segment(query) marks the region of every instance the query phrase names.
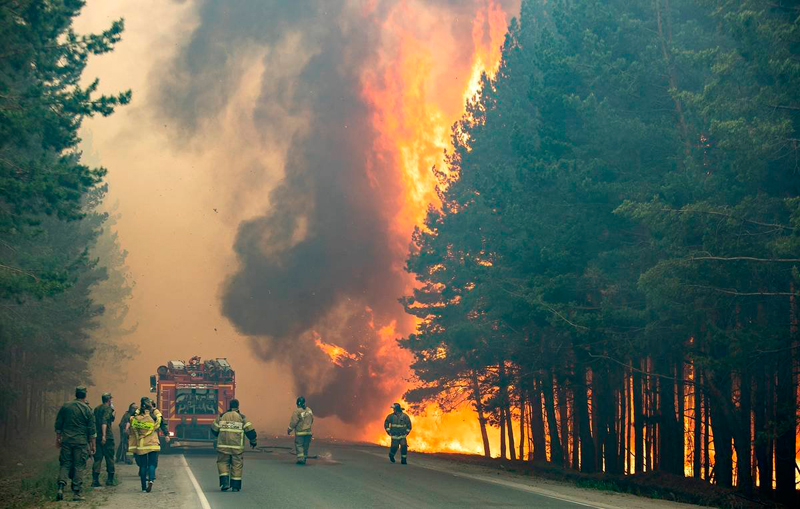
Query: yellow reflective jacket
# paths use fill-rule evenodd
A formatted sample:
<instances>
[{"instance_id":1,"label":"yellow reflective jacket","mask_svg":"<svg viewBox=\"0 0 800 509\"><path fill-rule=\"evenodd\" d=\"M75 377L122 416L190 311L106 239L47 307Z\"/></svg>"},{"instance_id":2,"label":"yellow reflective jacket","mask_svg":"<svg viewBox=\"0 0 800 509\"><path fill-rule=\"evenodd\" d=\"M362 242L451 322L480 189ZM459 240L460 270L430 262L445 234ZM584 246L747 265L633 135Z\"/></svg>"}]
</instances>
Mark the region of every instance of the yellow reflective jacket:
<instances>
[{"instance_id":1,"label":"yellow reflective jacket","mask_svg":"<svg viewBox=\"0 0 800 509\"><path fill-rule=\"evenodd\" d=\"M128 452L130 454L143 455L155 451L160 451L160 442L157 432L161 424L162 416L158 409L143 411L137 410L130 419L129 445Z\"/></svg>"},{"instance_id":2,"label":"yellow reflective jacket","mask_svg":"<svg viewBox=\"0 0 800 509\"><path fill-rule=\"evenodd\" d=\"M294 431L296 436L311 435L312 433L311 429L314 418L312 410L308 407L304 408L300 408L296 408L291 417L289 425L289 429Z\"/></svg>"},{"instance_id":3,"label":"yellow reflective jacket","mask_svg":"<svg viewBox=\"0 0 800 509\"><path fill-rule=\"evenodd\" d=\"M217 451L226 454L241 454L244 450L244 439L246 435L252 445L255 446L256 440L256 433L251 423L240 413L236 410L230 410L217 418L212 425L212 432L217 438Z\"/></svg>"}]
</instances>

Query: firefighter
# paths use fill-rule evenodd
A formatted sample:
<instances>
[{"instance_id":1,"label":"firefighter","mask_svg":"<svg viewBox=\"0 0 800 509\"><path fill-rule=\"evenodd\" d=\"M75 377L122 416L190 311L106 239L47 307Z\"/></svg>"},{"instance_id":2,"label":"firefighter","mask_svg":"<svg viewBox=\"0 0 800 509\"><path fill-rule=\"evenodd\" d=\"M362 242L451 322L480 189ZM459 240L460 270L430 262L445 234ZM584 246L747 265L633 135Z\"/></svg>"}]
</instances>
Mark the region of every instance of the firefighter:
<instances>
[{"instance_id":1,"label":"firefighter","mask_svg":"<svg viewBox=\"0 0 800 509\"><path fill-rule=\"evenodd\" d=\"M240 491L242 487L243 457L244 449L244 438L248 438L251 448L257 447L257 435L252 425L239 410L239 403L238 399L231 399L229 406L229 410L216 418L210 429L217 439L217 464L220 481L221 490L226 491L231 488L234 492Z\"/></svg>"},{"instance_id":2,"label":"firefighter","mask_svg":"<svg viewBox=\"0 0 800 509\"><path fill-rule=\"evenodd\" d=\"M296 463L301 465L306 464L306 460L308 456L308 452L312 438L312 431L311 429L314 418L312 410L306 406L305 397L299 396L296 401L296 408L292 414L287 432L290 436L293 430L295 434L295 447L297 460Z\"/></svg>"},{"instance_id":3,"label":"firefighter","mask_svg":"<svg viewBox=\"0 0 800 509\"><path fill-rule=\"evenodd\" d=\"M121 463L131 464L132 460L127 456L130 425L130 419L134 414L137 408L135 403L131 403L128 408L128 409L121 419L119 424L120 434L120 443L117 451L116 462Z\"/></svg>"},{"instance_id":4,"label":"firefighter","mask_svg":"<svg viewBox=\"0 0 800 509\"><path fill-rule=\"evenodd\" d=\"M158 456L160 449L160 443L158 435L162 420L160 411L154 409L150 398L144 397L141 401L141 406L130 419L129 450L128 454L133 454L139 469L142 491L151 492L155 478L155 474L158 462Z\"/></svg>"},{"instance_id":5,"label":"firefighter","mask_svg":"<svg viewBox=\"0 0 800 509\"><path fill-rule=\"evenodd\" d=\"M410 432L412 428L410 417L403 412L403 407L398 403L394 403L393 408L393 412L387 416L384 423L384 427L387 433L391 438L391 443L389 455L389 459L393 464L395 461L395 455L399 446L401 453L401 464L407 464L407 460L408 446L406 437Z\"/></svg>"},{"instance_id":6,"label":"firefighter","mask_svg":"<svg viewBox=\"0 0 800 509\"><path fill-rule=\"evenodd\" d=\"M84 500L82 493L82 482L89 453L94 455L96 433L95 424L91 409L86 401L87 391L86 386L78 386L75 391L76 399L64 404L59 411L55 422L56 444L60 450L59 461L60 467L56 500L63 500L63 491L68 478L72 480L71 487L73 492L74 500Z\"/></svg>"},{"instance_id":7,"label":"firefighter","mask_svg":"<svg viewBox=\"0 0 800 509\"><path fill-rule=\"evenodd\" d=\"M115 468L114 463L115 446L112 425L115 419L115 411L113 406L112 395L109 393L104 393L101 398L103 402L94 409L94 416L97 436L92 473L93 478L92 487L100 487L99 479L103 458L106 462L107 476L105 485L113 487L114 483Z\"/></svg>"}]
</instances>

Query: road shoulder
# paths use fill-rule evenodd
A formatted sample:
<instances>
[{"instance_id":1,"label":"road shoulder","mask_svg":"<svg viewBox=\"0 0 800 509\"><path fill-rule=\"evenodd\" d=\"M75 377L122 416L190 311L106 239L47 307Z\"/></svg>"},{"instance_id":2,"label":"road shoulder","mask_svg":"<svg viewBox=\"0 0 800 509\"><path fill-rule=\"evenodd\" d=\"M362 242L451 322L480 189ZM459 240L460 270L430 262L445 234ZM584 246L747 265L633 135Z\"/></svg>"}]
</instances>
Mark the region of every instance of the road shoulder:
<instances>
[{"instance_id":1,"label":"road shoulder","mask_svg":"<svg viewBox=\"0 0 800 509\"><path fill-rule=\"evenodd\" d=\"M193 485L186 471L185 462L181 454L166 454L160 455L156 478L152 493L142 493L136 465L116 464L119 485L112 488L105 489L98 501L98 507L102 508L115 509L122 507L136 507L142 504L149 506L155 504L159 507L168 507L172 509L193 509L201 506Z\"/></svg>"},{"instance_id":2,"label":"road shoulder","mask_svg":"<svg viewBox=\"0 0 800 509\"><path fill-rule=\"evenodd\" d=\"M582 488L570 483L538 478L478 465L473 465L422 454L411 454L408 461L417 466L479 481L503 485L507 487L528 491L560 500L602 509L616 509L622 507L629 509L679 509L698 508L702 506L641 497L631 494ZM377 455L377 449L369 452Z\"/></svg>"}]
</instances>

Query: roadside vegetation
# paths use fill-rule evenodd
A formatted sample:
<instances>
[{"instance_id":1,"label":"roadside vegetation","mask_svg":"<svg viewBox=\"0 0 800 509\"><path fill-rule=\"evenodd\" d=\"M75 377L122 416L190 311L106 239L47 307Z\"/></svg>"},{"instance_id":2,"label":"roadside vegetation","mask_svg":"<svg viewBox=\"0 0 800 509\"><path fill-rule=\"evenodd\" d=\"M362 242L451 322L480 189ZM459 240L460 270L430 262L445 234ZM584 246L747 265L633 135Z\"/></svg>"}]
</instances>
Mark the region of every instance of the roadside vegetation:
<instances>
[{"instance_id":1,"label":"roadside vegetation","mask_svg":"<svg viewBox=\"0 0 800 509\"><path fill-rule=\"evenodd\" d=\"M120 332L132 283L124 266L125 253L108 227L117 219L104 211L103 200L107 190L103 182L106 169L88 165L81 153L79 132L83 119L96 115L108 116L131 99L130 90L116 95L98 94L98 80L86 82L83 74L90 57L111 52L125 28L122 20L116 21L103 33L86 35L75 34L71 25L85 3L78 0L11 0L0 3L0 442L4 450L18 446L21 438L39 430L52 430L54 412L65 400L71 399L75 386L92 382L89 364L93 354L123 355L113 344Z\"/></svg>"}]
</instances>

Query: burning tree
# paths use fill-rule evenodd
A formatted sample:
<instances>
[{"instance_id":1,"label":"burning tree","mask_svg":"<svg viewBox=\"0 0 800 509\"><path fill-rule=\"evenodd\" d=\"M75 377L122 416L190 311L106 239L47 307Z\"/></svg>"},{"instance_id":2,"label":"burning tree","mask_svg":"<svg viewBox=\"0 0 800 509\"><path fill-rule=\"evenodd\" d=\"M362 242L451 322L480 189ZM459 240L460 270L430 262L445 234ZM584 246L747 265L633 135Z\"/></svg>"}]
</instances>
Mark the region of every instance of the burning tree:
<instances>
[{"instance_id":1,"label":"burning tree","mask_svg":"<svg viewBox=\"0 0 800 509\"><path fill-rule=\"evenodd\" d=\"M429 400L457 386L469 389L483 428L487 403L496 409L503 457L506 441L514 444L513 421L519 423L520 457L544 459L586 472L637 473L656 470L701 478L750 492L755 486L788 502L795 496L797 405L797 263L800 190L797 178L800 72L797 66L797 7L716 0L697 2L546 2L524 1L520 19L512 24L497 77L484 81L480 95L453 130L454 147L440 191L442 209L432 210L415 236L407 268L422 284L403 303L422 323L402 344L416 355L414 368L423 388L407 394L411 400Z\"/></svg>"}]
</instances>

